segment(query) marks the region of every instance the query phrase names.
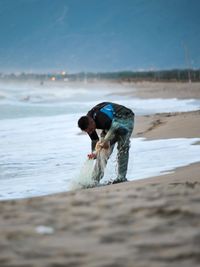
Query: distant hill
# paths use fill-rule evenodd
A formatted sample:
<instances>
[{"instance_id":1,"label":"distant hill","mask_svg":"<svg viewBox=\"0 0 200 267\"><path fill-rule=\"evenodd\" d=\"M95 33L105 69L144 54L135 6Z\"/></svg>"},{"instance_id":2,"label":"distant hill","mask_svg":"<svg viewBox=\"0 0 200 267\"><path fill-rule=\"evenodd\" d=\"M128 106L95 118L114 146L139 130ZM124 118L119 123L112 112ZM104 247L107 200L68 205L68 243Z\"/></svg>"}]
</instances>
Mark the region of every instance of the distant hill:
<instances>
[{"instance_id":1,"label":"distant hill","mask_svg":"<svg viewBox=\"0 0 200 267\"><path fill-rule=\"evenodd\" d=\"M70 72L85 71L110 71L146 69L150 70L175 68L200 67L200 33L199 29L200 21L200 1L196 0L102 0L6 0L0 0L0 71L47 71L66 70Z\"/></svg>"}]
</instances>

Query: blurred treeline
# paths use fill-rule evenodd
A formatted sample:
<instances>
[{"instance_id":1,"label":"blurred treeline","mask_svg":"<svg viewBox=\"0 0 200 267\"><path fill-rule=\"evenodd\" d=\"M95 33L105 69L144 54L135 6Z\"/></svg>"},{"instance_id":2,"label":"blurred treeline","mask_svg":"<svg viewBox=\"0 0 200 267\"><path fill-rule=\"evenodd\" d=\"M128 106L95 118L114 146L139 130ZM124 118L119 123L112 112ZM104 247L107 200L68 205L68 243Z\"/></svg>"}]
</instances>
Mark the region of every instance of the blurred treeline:
<instances>
[{"instance_id":1,"label":"blurred treeline","mask_svg":"<svg viewBox=\"0 0 200 267\"><path fill-rule=\"evenodd\" d=\"M98 72L96 73L92 72L68 73L64 71L44 74L40 73L41 74L33 73L27 73L23 72L18 74L12 73L8 74L0 73L0 79L7 80L36 80L45 81L49 80L56 81L54 80L75 81L96 81L100 80L117 81L133 82L146 81L152 81L157 82L155 81L171 82L169 81L184 82L189 81L196 82L200 81L200 69L174 69L172 70L161 70L153 71L155 70L145 71L129 71L107 72Z\"/></svg>"}]
</instances>

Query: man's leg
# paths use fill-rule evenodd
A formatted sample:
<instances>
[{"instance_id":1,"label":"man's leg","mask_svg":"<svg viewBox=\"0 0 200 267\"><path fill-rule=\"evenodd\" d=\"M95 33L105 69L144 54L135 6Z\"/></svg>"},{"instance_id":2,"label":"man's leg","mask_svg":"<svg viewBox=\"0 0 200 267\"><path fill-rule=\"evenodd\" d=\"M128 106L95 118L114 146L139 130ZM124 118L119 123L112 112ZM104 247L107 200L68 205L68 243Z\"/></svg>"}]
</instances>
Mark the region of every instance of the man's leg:
<instances>
[{"instance_id":1,"label":"man's leg","mask_svg":"<svg viewBox=\"0 0 200 267\"><path fill-rule=\"evenodd\" d=\"M118 152L117 156L118 164L118 175L116 180L114 181L118 182L116 181L122 182L127 180L126 177L128 164L129 154L129 149L130 143L129 136L127 135L122 138L122 136L118 142Z\"/></svg>"},{"instance_id":2,"label":"man's leg","mask_svg":"<svg viewBox=\"0 0 200 267\"><path fill-rule=\"evenodd\" d=\"M119 137L118 144L117 149L118 147L118 153L117 157L118 161L118 175L115 181L116 182L120 182L127 181L126 177L128 165L129 156L130 140L131 135L133 130L134 120L134 118L130 118L129 120L124 121L124 126L128 129L128 133L126 135L122 136Z\"/></svg>"}]
</instances>

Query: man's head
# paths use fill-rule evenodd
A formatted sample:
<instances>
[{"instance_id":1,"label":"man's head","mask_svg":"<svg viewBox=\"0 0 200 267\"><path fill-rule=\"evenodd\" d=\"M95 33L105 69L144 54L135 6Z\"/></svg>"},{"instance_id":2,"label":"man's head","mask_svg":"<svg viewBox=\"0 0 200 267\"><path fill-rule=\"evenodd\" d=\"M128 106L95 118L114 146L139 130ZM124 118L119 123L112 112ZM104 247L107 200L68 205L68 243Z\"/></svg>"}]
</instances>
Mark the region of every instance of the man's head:
<instances>
[{"instance_id":1,"label":"man's head","mask_svg":"<svg viewBox=\"0 0 200 267\"><path fill-rule=\"evenodd\" d=\"M95 131L96 127L95 121L90 117L88 116L82 116L78 121L78 127L83 131L88 132L86 133L90 134Z\"/></svg>"}]
</instances>

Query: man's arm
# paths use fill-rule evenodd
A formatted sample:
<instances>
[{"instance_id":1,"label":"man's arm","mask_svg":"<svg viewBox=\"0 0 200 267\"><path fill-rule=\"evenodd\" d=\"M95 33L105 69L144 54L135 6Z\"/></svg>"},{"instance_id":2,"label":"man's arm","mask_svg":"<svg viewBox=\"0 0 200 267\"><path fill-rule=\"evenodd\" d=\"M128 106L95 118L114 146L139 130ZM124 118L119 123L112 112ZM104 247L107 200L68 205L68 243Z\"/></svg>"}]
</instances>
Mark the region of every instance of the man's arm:
<instances>
[{"instance_id":1,"label":"man's arm","mask_svg":"<svg viewBox=\"0 0 200 267\"><path fill-rule=\"evenodd\" d=\"M119 138L121 136L122 136L126 135L128 131L127 130L127 129L123 127L119 124L117 122L113 122L115 123L112 123L111 127L107 133L104 139L105 142L111 141L110 142L111 145L115 143Z\"/></svg>"},{"instance_id":2,"label":"man's arm","mask_svg":"<svg viewBox=\"0 0 200 267\"><path fill-rule=\"evenodd\" d=\"M96 131L95 130L92 134L88 134L91 140L91 151L93 152L95 149L96 144L99 140L99 138Z\"/></svg>"},{"instance_id":3,"label":"man's arm","mask_svg":"<svg viewBox=\"0 0 200 267\"><path fill-rule=\"evenodd\" d=\"M88 154L88 158L91 159L95 159L96 157L95 149L96 145L99 140L99 138L95 130L92 134L88 134L91 140L91 152L92 153Z\"/></svg>"}]
</instances>

